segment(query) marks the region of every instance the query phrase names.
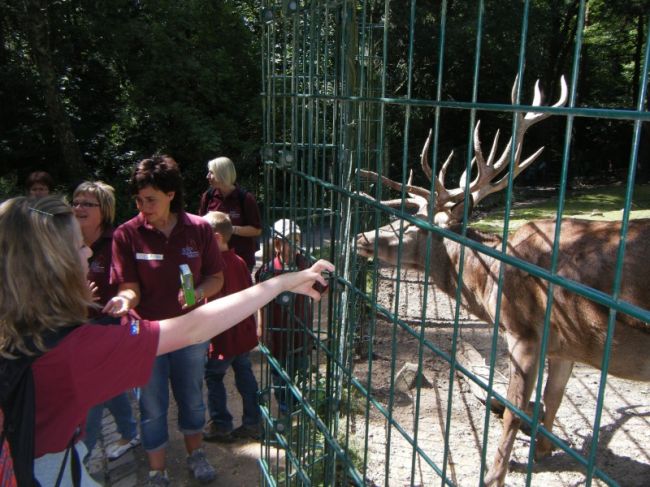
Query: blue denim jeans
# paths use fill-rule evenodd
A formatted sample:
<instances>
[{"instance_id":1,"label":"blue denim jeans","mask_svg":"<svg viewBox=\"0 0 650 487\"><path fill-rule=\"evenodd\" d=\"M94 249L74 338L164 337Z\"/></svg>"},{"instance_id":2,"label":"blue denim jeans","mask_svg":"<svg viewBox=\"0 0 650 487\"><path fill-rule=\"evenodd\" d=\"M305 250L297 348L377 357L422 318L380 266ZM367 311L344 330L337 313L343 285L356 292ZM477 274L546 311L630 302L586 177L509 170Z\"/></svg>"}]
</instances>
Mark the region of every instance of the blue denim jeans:
<instances>
[{"instance_id":1,"label":"blue denim jeans","mask_svg":"<svg viewBox=\"0 0 650 487\"><path fill-rule=\"evenodd\" d=\"M293 411L293 395L287 385L275 368L271 367L271 372L274 395L277 402L281 414L287 414ZM304 375L307 372L308 360L304 353L301 349L300 351L287 354L284 361L279 361L281 366L283 366L292 383L295 383L299 373Z\"/></svg>"},{"instance_id":2,"label":"blue denim jeans","mask_svg":"<svg viewBox=\"0 0 650 487\"><path fill-rule=\"evenodd\" d=\"M90 455L95 446L101 430L101 426L104 408L107 408L114 417L118 432L123 439L130 440L134 438L137 434L137 424L132 411L130 400L126 392L92 408L89 412L87 418L84 442Z\"/></svg>"},{"instance_id":3,"label":"blue denim jeans","mask_svg":"<svg viewBox=\"0 0 650 487\"><path fill-rule=\"evenodd\" d=\"M170 384L178 409L178 423L179 431L185 435L201 433L205 423L205 407L203 399L202 389L207 350L209 342L190 346L156 357L151 377L147 385L141 388L140 403L142 443L146 451L154 451L165 447L169 439L167 424L167 417L169 405L169 388Z\"/></svg>"},{"instance_id":4,"label":"blue denim jeans","mask_svg":"<svg viewBox=\"0 0 650 487\"><path fill-rule=\"evenodd\" d=\"M211 420L222 430L228 431L233 429L233 418L227 407L227 395L223 380L228 369L231 365L234 372L236 387L242 398L243 408L242 425L258 425L260 418L257 395L258 388L256 379L253 372L248 352L224 360L208 359L206 364L205 377L208 393L208 409Z\"/></svg>"}]
</instances>

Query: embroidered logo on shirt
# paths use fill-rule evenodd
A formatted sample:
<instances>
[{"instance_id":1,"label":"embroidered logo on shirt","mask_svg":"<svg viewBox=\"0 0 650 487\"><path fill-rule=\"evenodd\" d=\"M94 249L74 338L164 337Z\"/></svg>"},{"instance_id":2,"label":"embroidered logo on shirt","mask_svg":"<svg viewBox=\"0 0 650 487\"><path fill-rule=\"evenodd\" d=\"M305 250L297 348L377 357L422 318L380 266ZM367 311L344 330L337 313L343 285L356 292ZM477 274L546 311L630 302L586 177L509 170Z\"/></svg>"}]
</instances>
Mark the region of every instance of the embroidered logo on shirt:
<instances>
[{"instance_id":1,"label":"embroidered logo on shirt","mask_svg":"<svg viewBox=\"0 0 650 487\"><path fill-rule=\"evenodd\" d=\"M200 255L198 251L190 245L191 246L183 247L181 250L181 254L186 257L189 258L196 258Z\"/></svg>"},{"instance_id":2,"label":"embroidered logo on shirt","mask_svg":"<svg viewBox=\"0 0 650 487\"><path fill-rule=\"evenodd\" d=\"M133 320L130 324L130 335L134 336L139 334L140 329L139 320Z\"/></svg>"}]
</instances>

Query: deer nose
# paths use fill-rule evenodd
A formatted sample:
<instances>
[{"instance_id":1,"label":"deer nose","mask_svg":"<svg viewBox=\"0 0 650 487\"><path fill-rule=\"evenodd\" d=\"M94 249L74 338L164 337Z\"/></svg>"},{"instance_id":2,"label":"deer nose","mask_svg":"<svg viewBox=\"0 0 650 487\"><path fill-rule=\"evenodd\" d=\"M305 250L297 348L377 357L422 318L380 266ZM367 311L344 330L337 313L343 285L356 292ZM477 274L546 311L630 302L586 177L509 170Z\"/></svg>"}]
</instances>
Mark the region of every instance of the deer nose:
<instances>
[{"instance_id":1,"label":"deer nose","mask_svg":"<svg viewBox=\"0 0 650 487\"><path fill-rule=\"evenodd\" d=\"M357 235L356 240L356 244L357 250L359 255L366 257L372 256L373 252L373 243L367 238L366 234L361 234Z\"/></svg>"}]
</instances>

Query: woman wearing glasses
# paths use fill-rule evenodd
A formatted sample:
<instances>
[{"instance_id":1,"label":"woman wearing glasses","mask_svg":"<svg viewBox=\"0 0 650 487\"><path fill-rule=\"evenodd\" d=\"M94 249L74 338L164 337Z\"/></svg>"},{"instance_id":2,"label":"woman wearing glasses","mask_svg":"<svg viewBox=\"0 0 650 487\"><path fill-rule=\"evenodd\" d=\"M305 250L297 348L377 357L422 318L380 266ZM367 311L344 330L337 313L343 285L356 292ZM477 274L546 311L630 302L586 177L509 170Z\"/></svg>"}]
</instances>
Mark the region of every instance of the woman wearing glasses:
<instances>
[{"instance_id":1,"label":"woman wearing glasses","mask_svg":"<svg viewBox=\"0 0 650 487\"><path fill-rule=\"evenodd\" d=\"M80 184L74 191L72 205L75 216L80 226L85 245L91 248L93 255L88 261L89 270L87 277L94 290L94 297L100 306L100 308L89 308L89 316L96 324L119 325L121 319L100 313L101 309L117 292L117 285L111 285L109 281L112 250L113 226L116 205L113 187L101 181L87 181ZM121 438L106 451L109 460L115 460L140 443L137 427L127 393L123 392L105 403L95 406L88 414L84 442L88 450L89 459L99 435L104 407L107 407L114 417Z\"/></svg>"}]
</instances>

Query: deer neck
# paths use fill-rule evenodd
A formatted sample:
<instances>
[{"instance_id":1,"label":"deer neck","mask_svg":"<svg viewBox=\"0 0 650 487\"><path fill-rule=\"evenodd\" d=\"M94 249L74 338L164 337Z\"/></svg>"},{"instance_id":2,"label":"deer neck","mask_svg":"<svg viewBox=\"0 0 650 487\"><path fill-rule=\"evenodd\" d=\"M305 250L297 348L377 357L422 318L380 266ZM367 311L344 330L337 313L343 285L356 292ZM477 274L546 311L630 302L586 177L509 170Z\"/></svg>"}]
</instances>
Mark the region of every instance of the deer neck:
<instances>
[{"instance_id":1,"label":"deer neck","mask_svg":"<svg viewBox=\"0 0 650 487\"><path fill-rule=\"evenodd\" d=\"M459 280L459 274L461 255L464 261L461 293L463 298L463 303L470 312L479 318L490 322L490 314L483 298L489 285L495 278L492 274L492 269L495 259L470 248L466 247L463 254L461 244L449 239L443 239L440 245L435 246L431 260L430 271L431 279L438 288L451 297L455 298ZM467 237L495 249L502 241L500 237L479 232L471 229L467 229ZM451 230L460 235L460 227L452 227Z\"/></svg>"}]
</instances>

